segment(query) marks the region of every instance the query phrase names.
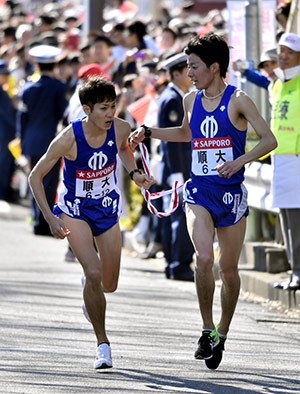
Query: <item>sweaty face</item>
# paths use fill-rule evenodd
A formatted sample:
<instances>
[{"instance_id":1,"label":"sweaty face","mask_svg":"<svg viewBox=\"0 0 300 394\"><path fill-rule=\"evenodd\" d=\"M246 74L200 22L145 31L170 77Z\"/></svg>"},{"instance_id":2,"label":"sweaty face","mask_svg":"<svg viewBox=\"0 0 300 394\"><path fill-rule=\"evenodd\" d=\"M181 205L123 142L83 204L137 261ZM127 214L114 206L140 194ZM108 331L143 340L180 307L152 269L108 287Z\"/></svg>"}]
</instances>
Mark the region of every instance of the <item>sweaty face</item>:
<instances>
[{"instance_id":1,"label":"sweaty face","mask_svg":"<svg viewBox=\"0 0 300 394\"><path fill-rule=\"evenodd\" d=\"M300 65L300 52L296 52L285 46L281 45L279 50L278 59L279 67L283 70Z\"/></svg>"},{"instance_id":2,"label":"sweaty face","mask_svg":"<svg viewBox=\"0 0 300 394\"><path fill-rule=\"evenodd\" d=\"M103 101L105 102L97 103L95 104L93 110L89 115L89 119L93 121L96 125L98 128L107 130L111 127L113 119L115 114L116 108L116 102L114 101Z\"/></svg>"},{"instance_id":3,"label":"sweaty face","mask_svg":"<svg viewBox=\"0 0 300 394\"><path fill-rule=\"evenodd\" d=\"M213 79L213 75L211 71L202 60L198 56L193 53L192 54L188 56L187 65L188 63L188 75L191 80L196 88L199 89L205 89L209 86Z\"/></svg>"}]
</instances>

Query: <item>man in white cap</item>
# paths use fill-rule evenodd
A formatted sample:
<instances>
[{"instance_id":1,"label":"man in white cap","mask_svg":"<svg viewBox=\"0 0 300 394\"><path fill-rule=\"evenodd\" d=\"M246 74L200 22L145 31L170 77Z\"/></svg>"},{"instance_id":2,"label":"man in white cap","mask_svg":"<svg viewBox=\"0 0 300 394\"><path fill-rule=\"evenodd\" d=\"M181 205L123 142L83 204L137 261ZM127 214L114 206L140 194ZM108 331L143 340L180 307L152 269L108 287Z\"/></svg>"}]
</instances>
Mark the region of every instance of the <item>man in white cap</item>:
<instances>
[{"instance_id":1,"label":"man in white cap","mask_svg":"<svg viewBox=\"0 0 300 394\"><path fill-rule=\"evenodd\" d=\"M65 96L66 87L64 83L56 79L54 74L54 70L57 58L63 51L59 48L47 45L37 45L29 50L29 55L32 56L40 71L40 77L38 81L32 81L26 82L20 96L20 101L17 118L17 131L21 138L21 142L22 154L27 157L30 163L31 170L46 151L50 143L57 133L58 125L63 116L67 103ZM49 205L53 206L56 198L56 192L59 179L60 161L44 179L45 191ZM32 207L34 223L34 233L38 235L51 235L49 227L34 199Z\"/></svg>"},{"instance_id":2,"label":"man in white cap","mask_svg":"<svg viewBox=\"0 0 300 394\"><path fill-rule=\"evenodd\" d=\"M287 289L291 290L300 288L300 240L299 235L300 209L300 173L299 169L300 165L300 124L299 120L300 104L300 37L292 33L284 33L279 40L279 48L278 53L279 69L274 70L278 77L272 90L272 107L271 128L276 137L279 146L273 151L272 158L273 171L272 188L273 207L280 208L280 221L288 259L292 269L292 273L289 279L282 283L275 283L275 288Z\"/></svg>"}]
</instances>

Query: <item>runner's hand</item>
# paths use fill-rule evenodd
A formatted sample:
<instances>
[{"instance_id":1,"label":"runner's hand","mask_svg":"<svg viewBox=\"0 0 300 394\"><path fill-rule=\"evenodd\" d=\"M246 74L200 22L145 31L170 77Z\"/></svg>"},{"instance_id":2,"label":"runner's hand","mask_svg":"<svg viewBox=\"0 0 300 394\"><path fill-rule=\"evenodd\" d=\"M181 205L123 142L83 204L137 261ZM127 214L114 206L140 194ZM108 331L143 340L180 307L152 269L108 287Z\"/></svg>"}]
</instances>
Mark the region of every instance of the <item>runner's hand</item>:
<instances>
[{"instance_id":1,"label":"runner's hand","mask_svg":"<svg viewBox=\"0 0 300 394\"><path fill-rule=\"evenodd\" d=\"M238 157L236 160L224 162L223 164L216 167L216 169L218 172L219 177L229 178L243 167L243 166L242 162L241 164Z\"/></svg>"},{"instance_id":2,"label":"runner's hand","mask_svg":"<svg viewBox=\"0 0 300 394\"><path fill-rule=\"evenodd\" d=\"M54 215L53 216L49 222L48 222L51 232L54 237L59 239L63 239L70 234L70 230L66 227L62 219L59 218Z\"/></svg>"},{"instance_id":3,"label":"runner's hand","mask_svg":"<svg viewBox=\"0 0 300 394\"><path fill-rule=\"evenodd\" d=\"M144 134L145 131L143 127L139 127L139 128L132 132L129 138L129 141L130 149L134 152L139 143L143 141L145 137Z\"/></svg>"},{"instance_id":4,"label":"runner's hand","mask_svg":"<svg viewBox=\"0 0 300 394\"><path fill-rule=\"evenodd\" d=\"M137 172L135 172L133 176L133 179L137 186L142 187L145 189L149 189L151 185L153 185L155 182L154 178L152 176L150 177L145 174L140 174Z\"/></svg>"}]
</instances>

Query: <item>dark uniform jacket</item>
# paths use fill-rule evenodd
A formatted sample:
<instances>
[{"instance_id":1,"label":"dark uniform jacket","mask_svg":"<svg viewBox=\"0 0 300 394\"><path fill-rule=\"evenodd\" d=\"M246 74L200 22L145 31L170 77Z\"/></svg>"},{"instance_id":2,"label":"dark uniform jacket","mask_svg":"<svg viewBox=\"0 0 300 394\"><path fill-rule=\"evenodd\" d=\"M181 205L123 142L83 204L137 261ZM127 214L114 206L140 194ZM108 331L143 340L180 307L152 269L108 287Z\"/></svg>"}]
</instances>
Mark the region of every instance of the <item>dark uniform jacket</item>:
<instances>
[{"instance_id":1,"label":"dark uniform jacket","mask_svg":"<svg viewBox=\"0 0 300 394\"><path fill-rule=\"evenodd\" d=\"M163 184L165 185L169 176L175 173L182 173L185 181L189 178L190 174L191 160L191 146L190 142L170 142L162 141L160 147L162 156L162 160L164 164L163 175ZM161 128L181 126L184 115L183 105L182 103L183 97L172 83L167 86L167 87L162 93L159 98L158 105L158 127Z\"/></svg>"},{"instance_id":2,"label":"dark uniform jacket","mask_svg":"<svg viewBox=\"0 0 300 394\"><path fill-rule=\"evenodd\" d=\"M50 143L55 136L57 131L57 127L59 122L62 118L67 105L66 96L66 85L62 82L56 79L46 75L42 75L40 79L36 82L26 82L20 98L20 107L18 111L17 121L18 133L21 138L21 143L22 153L27 156L42 156L46 151Z\"/></svg>"}]
</instances>

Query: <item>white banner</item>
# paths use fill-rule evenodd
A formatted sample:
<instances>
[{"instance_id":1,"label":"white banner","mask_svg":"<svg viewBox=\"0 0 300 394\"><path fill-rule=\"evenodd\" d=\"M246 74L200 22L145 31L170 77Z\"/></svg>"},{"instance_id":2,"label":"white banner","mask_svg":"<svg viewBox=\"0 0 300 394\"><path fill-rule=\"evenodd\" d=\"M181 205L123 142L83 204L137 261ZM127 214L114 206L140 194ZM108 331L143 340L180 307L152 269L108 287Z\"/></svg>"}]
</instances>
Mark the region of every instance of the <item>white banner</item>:
<instances>
[{"instance_id":1,"label":"white banner","mask_svg":"<svg viewBox=\"0 0 300 394\"><path fill-rule=\"evenodd\" d=\"M247 2L243 0L227 0L228 18L228 37L229 45L232 47L231 52L231 62L239 59L244 60L246 59L246 19L245 21L246 11L245 9ZM262 40L262 51L276 47L276 21L275 16L276 4L276 0L262 0L262 13L261 17L262 25L261 27L262 31L262 37L256 37ZM237 79L236 73L229 67L229 82L239 87L239 82Z\"/></svg>"}]
</instances>

